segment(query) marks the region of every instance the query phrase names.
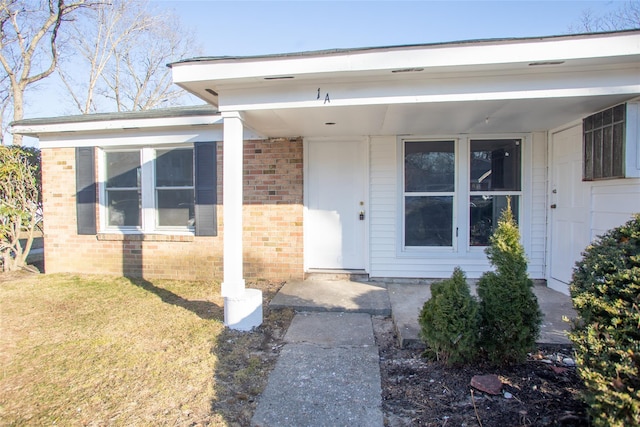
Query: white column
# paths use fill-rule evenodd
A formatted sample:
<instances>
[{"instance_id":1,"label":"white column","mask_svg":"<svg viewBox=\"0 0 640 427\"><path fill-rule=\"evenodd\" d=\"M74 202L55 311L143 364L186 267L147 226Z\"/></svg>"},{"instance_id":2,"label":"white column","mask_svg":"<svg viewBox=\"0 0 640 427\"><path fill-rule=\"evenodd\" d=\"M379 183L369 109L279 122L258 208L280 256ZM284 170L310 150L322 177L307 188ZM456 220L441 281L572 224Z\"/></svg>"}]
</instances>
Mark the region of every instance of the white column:
<instances>
[{"instance_id":1,"label":"white column","mask_svg":"<svg viewBox=\"0 0 640 427\"><path fill-rule=\"evenodd\" d=\"M224 230L223 255L223 280L221 293L224 298L224 309L225 325L233 329L248 330L260 325L262 321L262 291L255 289L245 289L245 281L243 277L243 224L242 220L243 212L243 125L240 114L236 112L223 113L224 120L223 139L223 226Z\"/></svg>"}]
</instances>

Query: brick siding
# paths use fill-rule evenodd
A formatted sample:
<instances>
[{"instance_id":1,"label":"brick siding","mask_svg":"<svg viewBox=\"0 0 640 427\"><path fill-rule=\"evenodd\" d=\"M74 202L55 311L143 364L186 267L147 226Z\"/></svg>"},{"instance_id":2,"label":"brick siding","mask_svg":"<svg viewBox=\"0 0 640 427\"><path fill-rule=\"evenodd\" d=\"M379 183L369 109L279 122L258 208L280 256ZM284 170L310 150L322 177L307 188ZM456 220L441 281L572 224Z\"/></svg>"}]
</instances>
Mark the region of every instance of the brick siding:
<instances>
[{"instance_id":1,"label":"brick siding","mask_svg":"<svg viewBox=\"0 0 640 427\"><path fill-rule=\"evenodd\" d=\"M134 277L194 280L222 280L224 223L222 205L222 161L223 143L218 143L218 236L210 237L187 235L126 235L103 233L96 235L78 235L76 229L75 148L42 148L43 193L46 273L68 272L119 275ZM303 277L303 224L302 141L247 141L244 145L244 195L245 205L243 210L244 232L244 277L249 281L261 279L272 280L284 280Z\"/></svg>"}]
</instances>

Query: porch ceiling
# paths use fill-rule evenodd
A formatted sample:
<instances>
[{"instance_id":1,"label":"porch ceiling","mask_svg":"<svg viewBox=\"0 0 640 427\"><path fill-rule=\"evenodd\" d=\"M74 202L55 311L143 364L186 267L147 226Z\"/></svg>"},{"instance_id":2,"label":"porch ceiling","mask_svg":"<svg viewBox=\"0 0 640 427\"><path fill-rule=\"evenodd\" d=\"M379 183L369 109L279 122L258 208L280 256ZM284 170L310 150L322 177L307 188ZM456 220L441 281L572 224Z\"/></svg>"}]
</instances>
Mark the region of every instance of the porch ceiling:
<instances>
[{"instance_id":1,"label":"porch ceiling","mask_svg":"<svg viewBox=\"0 0 640 427\"><path fill-rule=\"evenodd\" d=\"M452 102L420 104L407 104L324 107L297 109L258 110L245 112L245 123L262 135L269 137L298 137L381 135L420 135L489 134L546 131L584 117L594 112L627 100L631 98L628 94L585 97Z\"/></svg>"}]
</instances>

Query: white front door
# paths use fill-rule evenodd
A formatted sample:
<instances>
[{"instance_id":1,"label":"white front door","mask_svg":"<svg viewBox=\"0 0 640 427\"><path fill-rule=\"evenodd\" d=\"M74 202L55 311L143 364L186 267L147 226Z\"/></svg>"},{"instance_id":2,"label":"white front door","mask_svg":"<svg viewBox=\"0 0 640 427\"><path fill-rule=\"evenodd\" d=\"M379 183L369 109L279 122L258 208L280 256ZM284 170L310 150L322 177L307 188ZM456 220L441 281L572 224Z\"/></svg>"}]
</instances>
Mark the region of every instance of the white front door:
<instances>
[{"instance_id":1,"label":"white front door","mask_svg":"<svg viewBox=\"0 0 640 427\"><path fill-rule=\"evenodd\" d=\"M552 187L550 217L551 221L550 248L549 260L550 264L550 276L549 286L562 292L567 293L574 265L590 241L589 211L590 207L589 187L582 182L582 127L578 125L569 129L553 134L551 138Z\"/></svg>"},{"instance_id":2,"label":"white front door","mask_svg":"<svg viewBox=\"0 0 640 427\"><path fill-rule=\"evenodd\" d=\"M306 163L306 180L305 238L305 264L308 269L365 269L365 226L368 213L366 203L366 163L367 147L365 141L341 140L320 140L307 142Z\"/></svg>"}]
</instances>

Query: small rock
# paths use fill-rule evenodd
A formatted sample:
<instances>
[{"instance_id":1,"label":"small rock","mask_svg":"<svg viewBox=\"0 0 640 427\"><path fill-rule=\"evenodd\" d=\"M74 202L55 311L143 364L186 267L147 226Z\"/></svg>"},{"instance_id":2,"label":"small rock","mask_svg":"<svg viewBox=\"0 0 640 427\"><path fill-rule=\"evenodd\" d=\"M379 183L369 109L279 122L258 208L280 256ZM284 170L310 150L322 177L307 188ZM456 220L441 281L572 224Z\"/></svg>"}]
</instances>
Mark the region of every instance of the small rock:
<instances>
[{"instance_id":1,"label":"small rock","mask_svg":"<svg viewBox=\"0 0 640 427\"><path fill-rule=\"evenodd\" d=\"M512 399L513 397L513 395L509 392L505 391L503 395L505 399Z\"/></svg>"},{"instance_id":2,"label":"small rock","mask_svg":"<svg viewBox=\"0 0 640 427\"><path fill-rule=\"evenodd\" d=\"M497 395L501 394L502 384L500 380L497 375L491 374L485 375L477 375L472 378L470 384L473 387L483 392L493 395Z\"/></svg>"},{"instance_id":3,"label":"small rock","mask_svg":"<svg viewBox=\"0 0 640 427\"><path fill-rule=\"evenodd\" d=\"M568 369L563 367L551 366L550 365L551 370L555 373L559 375L564 373L569 370Z\"/></svg>"},{"instance_id":4,"label":"small rock","mask_svg":"<svg viewBox=\"0 0 640 427\"><path fill-rule=\"evenodd\" d=\"M562 360L563 364L565 364L567 366L574 366L576 365L575 361L571 358L567 357Z\"/></svg>"}]
</instances>

